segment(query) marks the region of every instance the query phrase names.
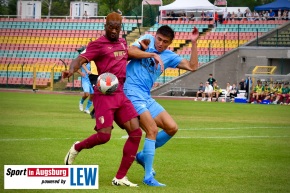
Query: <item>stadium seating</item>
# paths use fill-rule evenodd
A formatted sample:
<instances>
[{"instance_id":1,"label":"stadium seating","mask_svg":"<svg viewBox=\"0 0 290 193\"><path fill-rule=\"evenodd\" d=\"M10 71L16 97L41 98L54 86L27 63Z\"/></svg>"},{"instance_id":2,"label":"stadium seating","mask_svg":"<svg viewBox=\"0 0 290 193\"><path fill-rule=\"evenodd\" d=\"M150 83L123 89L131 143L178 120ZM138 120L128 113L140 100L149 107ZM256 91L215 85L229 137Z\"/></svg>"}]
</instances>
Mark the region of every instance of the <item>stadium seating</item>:
<instances>
[{"instance_id":1,"label":"stadium seating","mask_svg":"<svg viewBox=\"0 0 290 193\"><path fill-rule=\"evenodd\" d=\"M0 18L0 39L1 43L0 54L0 84L23 84L33 85L33 66L35 66L37 84L42 85L48 85L51 77L51 70L53 67L54 73L54 81L60 80L61 72L67 67L62 63L69 64L73 58L77 57L78 53L76 49L103 35L104 31L104 18L92 19L31 19L9 18ZM191 35L192 29L195 25L200 33L200 37L198 41L199 67L224 54L228 51L242 45L247 42L254 39L286 22L282 20L270 21L227 21L226 23L215 26L213 21L191 21L169 20L163 20L152 26L144 33L154 35L159 27L166 24L173 28L175 32L175 38L168 49L174 51L182 57L188 59L190 58L191 50ZM260 45L277 46L289 45L290 41L290 29L270 38L265 41L260 43ZM160 83L164 83L186 72L174 69L167 69L156 82ZM122 29L120 36L125 36L129 34L137 27L137 20L124 18ZM67 88L76 87L80 87L80 80L76 80L67 84Z\"/></svg>"},{"instance_id":2,"label":"stadium seating","mask_svg":"<svg viewBox=\"0 0 290 193\"><path fill-rule=\"evenodd\" d=\"M71 60L77 57L78 53L76 49L86 45L91 41L103 35L104 31L104 18L96 19L34 19L6 18L0 18L0 40L1 44L0 53L0 70L1 84L7 84L19 85L17 84L29 85L33 85L33 67L34 65L37 73L36 78L36 85L41 86L46 85L50 82L51 70L53 67L54 71L54 80L56 81L60 80L61 73L66 67L63 63L69 64ZM121 36L125 35L137 27L137 20L124 18L123 21ZM73 87L81 87L79 79ZM4 79L10 80L5 82Z\"/></svg>"}]
</instances>

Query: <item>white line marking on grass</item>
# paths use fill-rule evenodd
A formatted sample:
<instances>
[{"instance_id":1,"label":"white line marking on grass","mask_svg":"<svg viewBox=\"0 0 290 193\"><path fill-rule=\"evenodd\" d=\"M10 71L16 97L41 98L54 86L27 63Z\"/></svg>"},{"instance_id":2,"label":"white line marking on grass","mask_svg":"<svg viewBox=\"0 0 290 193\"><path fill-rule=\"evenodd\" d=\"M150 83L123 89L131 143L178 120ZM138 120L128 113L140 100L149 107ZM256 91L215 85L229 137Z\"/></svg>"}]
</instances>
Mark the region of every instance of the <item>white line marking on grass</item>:
<instances>
[{"instance_id":1,"label":"white line marking on grass","mask_svg":"<svg viewBox=\"0 0 290 193\"><path fill-rule=\"evenodd\" d=\"M179 137L178 136L173 138L180 139L237 139L252 138L289 138L290 136L221 136L205 137L181 137L183 136Z\"/></svg>"},{"instance_id":2,"label":"white line marking on grass","mask_svg":"<svg viewBox=\"0 0 290 193\"><path fill-rule=\"evenodd\" d=\"M199 136L194 137L182 136L175 136L172 138L181 139L232 139L251 138L289 138L290 136L211 136L207 137ZM0 142L20 141L41 141L58 140L77 140L77 138L21 138L23 139L17 138L7 138L5 139L0 139ZM128 135L124 135L126 136L121 136L121 138L110 138L115 140L126 139L128 138Z\"/></svg>"},{"instance_id":3,"label":"white line marking on grass","mask_svg":"<svg viewBox=\"0 0 290 193\"><path fill-rule=\"evenodd\" d=\"M79 138L4 138L6 139L2 138L4 139L0 139L0 142L4 142L17 141L43 141L58 140L79 140ZM121 138L117 137L119 138L115 137L117 138L110 138L114 140L126 139L129 137L127 136L122 136Z\"/></svg>"},{"instance_id":4,"label":"white line marking on grass","mask_svg":"<svg viewBox=\"0 0 290 193\"><path fill-rule=\"evenodd\" d=\"M250 129L290 129L290 127L270 127L266 126L268 127L242 127L226 128L181 128L178 130L183 131L188 131L193 130L191 131L202 130L235 130Z\"/></svg>"},{"instance_id":5,"label":"white line marking on grass","mask_svg":"<svg viewBox=\"0 0 290 193\"><path fill-rule=\"evenodd\" d=\"M3 141L39 141L54 140L68 140L77 139L75 138L21 138L23 139L17 138L8 138L4 139L0 139L1 143Z\"/></svg>"}]
</instances>

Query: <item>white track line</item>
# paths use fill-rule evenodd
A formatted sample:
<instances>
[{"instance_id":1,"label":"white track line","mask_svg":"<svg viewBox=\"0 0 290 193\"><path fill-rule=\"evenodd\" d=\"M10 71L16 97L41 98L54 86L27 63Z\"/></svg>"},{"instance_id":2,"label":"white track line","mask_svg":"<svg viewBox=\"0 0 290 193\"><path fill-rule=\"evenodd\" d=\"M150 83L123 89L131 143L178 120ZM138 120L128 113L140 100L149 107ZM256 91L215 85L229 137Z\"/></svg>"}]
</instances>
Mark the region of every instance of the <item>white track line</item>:
<instances>
[{"instance_id":1,"label":"white track line","mask_svg":"<svg viewBox=\"0 0 290 193\"><path fill-rule=\"evenodd\" d=\"M173 138L178 139L234 139L257 138L289 138L290 136L217 136L205 137L201 136L191 137L176 136ZM4 142L19 141L48 141L65 140L78 140L75 138L28 138L26 139L8 138L6 139L0 139L0 142ZM127 136L123 136L120 138L111 138L114 140L126 139L129 137Z\"/></svg>"},{"instance_id":2,"label":"white track line","mask_svg":"<svg viewBox=\"0 0 290 193\"><path fill-rule=\"evenodd\" d=\"M179 131L188 131L193 130L191 131L202 130L236 130L251 129L290 129L290 125L289 127L270 127L266 126L268 127L242 127L226 128L180 128Z\"/></svg>"},{"instance_id":3,"label":"white track line","mask_svg":"<svg viewBox=\"0 0 290 193\"><path fill-rule=\"evenodd\" d=\"M173 138L180 139L238 139L253 138L289 138L290 136L221 136L205 137L201 137L203 136L197 137L199 136L195 137L181 137L183 136L179 137L178 136Z\"/></svg>"},{"instance_id":4,"label":"white track line","mask_svg":"<svg viewBox=\"0 0 290 193\"><path fill-rule=\"evenodd\" d=\"M174 136L174 138L179 139L226 139L253 138L286 138L290 137L290 136L203 136L195 136L191 137L185 136ZM234 130L253 129L290 129L290 127L238 127L234 128L182 128L178 130L181 131L200 131L205 130L203 131L210 130ZM0 142L19 141L40 141L59 140L76 140L79 138L8 138L4 139L0 139ZM110 138L113 139L127 139L129 135L125 135L120 138ZM145 134L144 131L143 134Z\"/></svg>"}]
</instances>

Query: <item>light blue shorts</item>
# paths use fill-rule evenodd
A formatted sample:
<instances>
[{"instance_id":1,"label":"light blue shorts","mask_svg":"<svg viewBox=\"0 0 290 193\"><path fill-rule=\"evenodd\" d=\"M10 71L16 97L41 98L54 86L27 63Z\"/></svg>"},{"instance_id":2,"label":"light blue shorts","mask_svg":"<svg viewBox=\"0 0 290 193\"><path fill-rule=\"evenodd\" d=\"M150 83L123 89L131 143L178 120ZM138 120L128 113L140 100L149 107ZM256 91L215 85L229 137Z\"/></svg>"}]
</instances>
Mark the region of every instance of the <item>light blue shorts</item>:
<instances>
[{"instance_id":1,"label":"light blue shorts","mask_svg":"<svg viewBox=\"0 0 290 193\"><path fill-rule=\"evenodd\" d=\"M84 81L82 81L82 85L83 91L87 93L94 94L94 91L92 86L90 82Z\"/></svg>"},{"instance_id":2,"label":"light blue shorts","mask_svg":"<svg viewBox=\"0 0 290 193\"><path fill-rule=\"evenodd\" d=\"M149 95L145 95L147 96L141 94L141 91L126 89L124 89L124 91L126 95L133 104L138 114L141 115L143 112L148 111L149 111L152 117L154 118L162 112L166 110L150 96Z\"/></svg>"}]
</instances>

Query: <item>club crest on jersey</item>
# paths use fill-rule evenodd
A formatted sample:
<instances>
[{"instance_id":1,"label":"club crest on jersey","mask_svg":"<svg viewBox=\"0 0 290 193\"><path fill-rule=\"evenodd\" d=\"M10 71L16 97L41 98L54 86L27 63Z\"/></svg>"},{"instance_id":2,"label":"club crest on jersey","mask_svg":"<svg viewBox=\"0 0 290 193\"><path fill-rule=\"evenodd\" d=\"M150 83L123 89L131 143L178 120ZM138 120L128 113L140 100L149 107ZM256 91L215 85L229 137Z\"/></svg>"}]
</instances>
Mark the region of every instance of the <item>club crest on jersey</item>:
<instances>
[{"instance_id":1,"label":"club crest on jersey","mask_svg":"<svg viewBox=\"0 0 290 193\"><path fill-rule=\"evenodd\" d=\"M104 124L104 117L102 116L98 118L99 122L102 124Z\"/></svg>"},{"instance_id":2,"label":"club crest on jersey","mask_svg":"<svg viewBox=\"0 0 290 193\"><path fill-rule=\"evenodd\" d=\"M126 52L124 51L115 51L114 54L116 60L121 60L126 54Z\"/></svg>"}]
</instances>

